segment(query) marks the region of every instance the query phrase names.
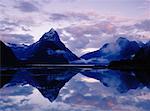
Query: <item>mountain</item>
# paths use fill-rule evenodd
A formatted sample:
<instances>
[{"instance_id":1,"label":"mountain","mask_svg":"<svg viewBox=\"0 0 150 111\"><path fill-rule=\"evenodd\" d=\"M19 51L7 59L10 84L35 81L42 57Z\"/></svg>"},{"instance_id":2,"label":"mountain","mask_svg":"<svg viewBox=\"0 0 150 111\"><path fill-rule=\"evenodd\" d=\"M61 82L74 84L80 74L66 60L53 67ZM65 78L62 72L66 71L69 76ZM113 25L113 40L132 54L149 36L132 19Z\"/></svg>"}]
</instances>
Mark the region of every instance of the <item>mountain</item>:
<instances>
[{"instance_id":1,"label":"mountain","mask_svg":"<svg viewBox=\"0 0 150 111\"><path fill-rule=\"evenodd\" d=\"M136 52L140 49L140 47L137 42L133 41L129 41L128 39L121 37L117 39L116 42L112 43L107 43L102 46L103 47L99 49L99 50L85 54L86 55L81 56L82 59L89 60L94 60L95 58L95 62L97 60L101 61L99 60L106 60L111 61L113 60L128 59L132 58Z\"/></svg>"},{"instance_id":2,"label":"mountain","mask_svg":"<svg viewBox=\"0 0 150 111\"><path fill-rule=\"evenodd\" d=\"M48 63L52 64L59 63L70 63L68 62L80 59L68 49L61 41L57 32L52 28L49 32L47 32L36 42L31 45L22 48L18 47L18 48L11 47L16 55L22 60L24 60L28 63Z\"/></svg>"},{"instance_id":3,"label":"mountain","mask_svg":"<svg viewBox=\"0 0 150 111\"><path fill-rule=\"evenodd\" d=\"M133 58L134 61L142 62L149 63L150 65L150 41L148 42L144 45L143 45L142 49L141 47L140 49L135 55Z\"/></svg>"},{"instance_id":4,"label":"mountain","mask_svg":"<svg viewBox=\"0 0 150 111\"><path fill-rule=\"evenodd\" d=\"M150 87L150 69L149 71L150 65L150 41L148 42L141 47L140 49L135 55L132 59L124 60L115 61L111 61L108 66L108 68L113 69L122 70L120 69L125 70L131 70L139 81L143 83L143 85L147 85L145 86Z\"/></svg>"},{"instance_id":5,"label":"mountain","mask_svg":"<svg viewBox=\"0 0 150 111\"><path fill-rule=\"evenodd\" d=\"M150 41L148 42L147 43L143 45L144 46L140 48L140 49L135 55L131 61L134 67L136 68L149 69L150 65Z\"/></svg>"},{"instance_id":6,"label":"mountain","mask_svg":"<svg viewBox=\"0 0 150 111\"><path fill-rule=\"evenodd\" d=\"M21 60L25 60L26 59L24 53L25 53L28 46L29 45L19 44L6 43L7 46L11 48L17 58L17 59Z\"/></svg>"},{"instance_id":7,"label":"mountain","mask_svg":"<svg viewBox=\"0 0 150 111\"><path fill-rule=\"evenodd\" d=\"M0 42L0 55L1 53L0 61L0 65L3 66L14 66L18 64L19 63L17 59L12 50L8 47L1 41Z\"/></svg>"},{"instance_id":8,"label":"mountain","mask_svg":"<svg viewBox=\"0 0 150 111\"><path fill-rule=\"evenodd\" d=\"M109 67L112 68L118 68L122 69L120 68L127 69L140 69L142 70L149 69L150 65L150 57L149 59L150 55L150 41L148 42L141 47L137 52L132 59L123 60L115 61L110 62Z\"/></svg>"}]
</instances>

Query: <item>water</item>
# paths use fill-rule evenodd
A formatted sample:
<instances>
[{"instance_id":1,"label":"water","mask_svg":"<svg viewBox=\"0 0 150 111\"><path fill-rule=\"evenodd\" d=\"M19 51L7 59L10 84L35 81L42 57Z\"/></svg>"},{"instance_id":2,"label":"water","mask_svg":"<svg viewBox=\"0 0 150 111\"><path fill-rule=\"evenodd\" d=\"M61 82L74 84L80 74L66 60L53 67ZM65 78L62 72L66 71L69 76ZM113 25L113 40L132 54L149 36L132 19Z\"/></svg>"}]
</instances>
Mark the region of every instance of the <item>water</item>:
<instances>
[{"instance_id":1,"label":"water","mask_svg":"<svg viewBox=\"0 0 150 111\"><path fill-rule=\"evenodd\" d=\"M142 72L138 71L124 71L104 69L78 68L74 69L74 68L63 69L63 68L18 68L13 68L11 69L3 69L1 72L1 78L0 101L0 110L3 111L150 111L150 83L149 72L147 71Z\"/></svg>"}]
</instances>

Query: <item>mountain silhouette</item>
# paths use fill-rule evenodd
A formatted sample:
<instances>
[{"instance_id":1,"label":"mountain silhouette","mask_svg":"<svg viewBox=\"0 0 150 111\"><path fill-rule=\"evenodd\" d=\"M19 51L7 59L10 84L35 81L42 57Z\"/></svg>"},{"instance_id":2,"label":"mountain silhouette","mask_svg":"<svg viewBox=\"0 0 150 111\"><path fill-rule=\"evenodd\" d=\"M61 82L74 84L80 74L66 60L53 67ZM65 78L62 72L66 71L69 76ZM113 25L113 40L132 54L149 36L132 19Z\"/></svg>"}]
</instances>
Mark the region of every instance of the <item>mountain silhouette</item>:
<instances>
[{"instance_id":1,"label":"mountain silhouette","mask_svg":"<svg viewBox=\"0 0 150 111\"><path fill-rule=\"evenodd\" d=\"M142 62L143 63L147 63L148 64L149 63L150 65L150 41L148 42L145 44L144 44L142 48L139 48L141 49L137 52L133 58L133 61L137 61L141 63Z\"/></svg>"},{"instance_id":2,"label":"mountain silhouette","mask_svg":"<svg viewBox=\"0 0 150 111\"><path fill-rule=\"evenodd\" d=\"M0 65L3 66L14 66L19 64L19 62L11 49L5 45L1 40L0 42L0 55L1 53L0 58L1 56L0 61Z\"/></svg>"},{"instance_id":3,"label":"mountain silhouette","mask_svg":"<svg viewBox=\"0 0 150 111\"><path fill-rule=\"evenodd\" d=\"M145 69L149 69L150 65L150 57L149 59L150 55L150 41L148 42L141 47L137 52L138 53L135 53L134 57L130 59L115 61L110 62L109 67L109 68L128 69L139 69L143 70Z\"/></svg>"}]
</instances>

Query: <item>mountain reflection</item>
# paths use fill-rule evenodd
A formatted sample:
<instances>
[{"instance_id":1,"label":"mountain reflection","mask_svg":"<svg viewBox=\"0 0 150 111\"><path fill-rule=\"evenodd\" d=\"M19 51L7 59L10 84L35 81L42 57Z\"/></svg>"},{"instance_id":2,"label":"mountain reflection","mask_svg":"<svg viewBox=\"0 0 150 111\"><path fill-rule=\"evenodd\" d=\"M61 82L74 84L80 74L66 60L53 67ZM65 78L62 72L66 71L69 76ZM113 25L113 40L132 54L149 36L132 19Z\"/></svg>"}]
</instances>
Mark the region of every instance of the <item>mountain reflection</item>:
<instances>
[{"instance_id":1,"label":"mountain reflection","mask_svg":"<svg viewBox=\"0 0 150 111\"><path fill-rule=\"evenodd\" d=\"M6 71L2 71L1 78L1 87L2 87L6 84L8 85L6 86L11 86L19 84L29 84L38 89L44 97L48 98L51 102L55 100L58 95L60 90L65 84L67 82L76 74L78 73L78 70L62 69L49 69L51 70L45 69L19 69L16 71L7 71L7 73L5 76ZM17 73L14 73L15 72Z\"/></svg>"},{"instance_id":2,"label":"mountain reflection","mask_svg":"<svg viewBox=\"0 0 150 111\"><path fill-rule=\"evenodd\" d=\"M104 86L113 88L117 90L118 92L123 93L124 93L131 89L136 89L136 88L145 86L150 87L150 79L148 73L150 72L125 71L102 69L56 69L48 69L44 68L40 69L34 69L32 68L28 69L20 68L18 69L14 69L1 71L1 85L0 83L1 89L4 85L6 87L15 85L19 84L26 85L24 84L29 84L38 89L44 97L49 99L49 101L53 102L57 97L61 88L74 76L78 73L79 73L90 78L92 78L100 81ZM81 90L85 90L87 88L82 87ZM81 85L80 84L74 84L79 86L77 87L81 87Z\"/></svg>"},{"instance_id":3,"label":"mountain reflection","mask_svg":"<svg viewBox=\"0 0 150 111\"><path fill-rule=\"evenodd\" d=\"M86 70L82 71L82 74L88 77L96 79L103 83L104 85L108 87L112 87L116 89L121 93L125 93L126 92L130 89L135 89L139 87L145 86L149 87L150 85L150 79L148 73L150 72L148 72L128 71L112 70L104 69L106 70Z\"/></svg>"}]
</instances>

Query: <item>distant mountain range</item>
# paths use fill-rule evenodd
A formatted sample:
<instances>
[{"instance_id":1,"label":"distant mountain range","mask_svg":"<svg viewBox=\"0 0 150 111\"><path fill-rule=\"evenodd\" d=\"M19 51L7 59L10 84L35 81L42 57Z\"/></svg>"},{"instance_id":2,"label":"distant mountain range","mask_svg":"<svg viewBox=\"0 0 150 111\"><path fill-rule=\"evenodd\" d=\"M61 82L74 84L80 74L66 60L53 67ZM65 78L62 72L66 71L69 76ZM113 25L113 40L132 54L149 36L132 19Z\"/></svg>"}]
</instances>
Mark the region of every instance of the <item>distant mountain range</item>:
<instances>
[{"instance_id":1,"label":"distant mountain range","mask_svg":"<svg viewBox=\"0 0 150 111\"><path fill-rule=\"evenodd\" d=\"M92 62L93 60L93 62L97 61L97 63L101 62L103 60L104 62L104 60L109 63L110 61L124 59L129 59L133 57L136 52L137 54L138 50L139 52L140 46L137 42L133 41L129 41L129 40L123 37L121 37L117 39L116 42L112 43L107 43L102 46L103 47L99 49L99 50L85 54L86 55L81 56L81 58Z\"/></svg>"},{"instance_id":2,"label":"distant mountain range","mask_svg":"<svg viewBox=\"0 0 150 111\"><path fill-rule=\"evenodd\" d=\"M8 65L20 63L28 64L67 64L71 63L88 64L97 64L102 65L106 63L107 64L112 61L127 60L142 60L144 56L145 62L149 60L150 46L150 42L143 44L142 42L138 43L135 41L130 41L127 39L123 37L118 38L114 43L107 43L102 46L99 50L85 54L79 58L68 49L61 41L57 32L53 29L49 30L51 31L45 33L38 41L28 46L26 45L18 45L14 44L6 43L6 46L1 40L1 49L2 47L1 53L2 55L1 60L1 64L2 64L6 65L8 62Z\"/></svg>"}]
</instances>

